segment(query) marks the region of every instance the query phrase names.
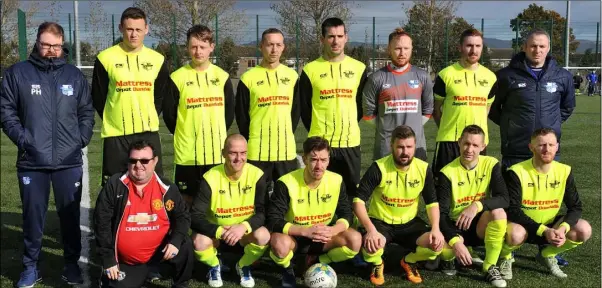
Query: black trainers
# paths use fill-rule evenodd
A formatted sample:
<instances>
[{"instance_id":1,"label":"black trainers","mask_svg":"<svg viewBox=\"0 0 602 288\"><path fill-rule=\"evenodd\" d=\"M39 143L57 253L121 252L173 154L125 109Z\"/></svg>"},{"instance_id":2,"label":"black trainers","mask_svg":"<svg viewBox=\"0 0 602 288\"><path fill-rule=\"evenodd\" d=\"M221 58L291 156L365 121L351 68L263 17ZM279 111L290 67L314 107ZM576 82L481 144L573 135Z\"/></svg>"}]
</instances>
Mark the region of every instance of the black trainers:
<instances>
[{"instance_id":1,"label":"black trainers","mask_svg":"<svg viewBox=\"0 0 602 288\"><path fill-rule=\"evenodd\" d=\"M282 277L282 287L285 288L292 288L296 287L296 278L295 276L294 269L290 266L286 268L283 268Z\"/></svg>"},{"instance_id":2,"label":"black trainers","mask_svg":"<svg viewBox=\"0 0 602 288\"><path fill-rule=\"evenodd\" d=\"M83 284L84 281L81 272L81 270L77 263L67 263L69 264L65 264L62 275L62 280L66 282L69 285L76 285Z\"/></svg>"},{"instance_id":3,"label":"black trainers","mask_svg":"<svg viewBox=\"0 0 602 288\"><path fill-rule=\"evenodd\" d=\"M447 261L441 260L440 262L440 266L441 270L445 275L452 276L456 275L457 271L455 265L455 260Z\"/></svg>"},{"instance_id":4,"label":"black trainers","mask_svg":"<svg viewBox=\"0 0 602 288\"><path fill-rule=\"evenodd\" d=\"M491 265L486 273L486 281L493 285L494 287L498 287L502 288L507 286L507 282L503 279L498 267L494 265L492 265L492 267Z\"/></svg>"}]
</instances>

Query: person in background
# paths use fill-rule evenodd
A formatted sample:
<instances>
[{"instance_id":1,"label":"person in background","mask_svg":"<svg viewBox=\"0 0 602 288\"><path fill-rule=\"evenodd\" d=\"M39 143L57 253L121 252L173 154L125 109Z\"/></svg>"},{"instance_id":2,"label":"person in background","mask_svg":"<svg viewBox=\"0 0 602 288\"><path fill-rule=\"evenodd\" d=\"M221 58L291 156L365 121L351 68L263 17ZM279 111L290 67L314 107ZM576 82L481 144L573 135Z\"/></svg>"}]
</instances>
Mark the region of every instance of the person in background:
<instances>
[{"instance_id":1,"label":"person in background","mask_svg":"<svg viewBox=\"0 0 602 288\"><path fill-rule=\"evenodd\" d=\"M59 24L52 22L45 22L39 25L35 44L28 60L17 63L6 70L0 92L0 119L3 131L18 148L17 173L22 206L24 251L22 260L24 269L17 283L17 287L32 287L41 280L38 262L41 249L51 184L54 192L54 199L60 222L64 264L62 277L69 285L82 284L83 280L78 263L81 250L80 209L83 170L82 149L88 145L93 135L94 117L94 110L87 80L81 71L76 67L67 63L66 58L68 51L63 48L64 40L64 30Z\"/></svg>"},{"instance_id":2,"label":"person in background","mask_svg":"<svg viewBox=\"0 0 602 288\"><path fill-rule=\"evenodd\" d=\"M583 77L582 76L581 77L579 72L577 72L573 77L574 86L575 92L576 94L580 94L580 88L583 81Z\"/></svg>"}]
</instances>

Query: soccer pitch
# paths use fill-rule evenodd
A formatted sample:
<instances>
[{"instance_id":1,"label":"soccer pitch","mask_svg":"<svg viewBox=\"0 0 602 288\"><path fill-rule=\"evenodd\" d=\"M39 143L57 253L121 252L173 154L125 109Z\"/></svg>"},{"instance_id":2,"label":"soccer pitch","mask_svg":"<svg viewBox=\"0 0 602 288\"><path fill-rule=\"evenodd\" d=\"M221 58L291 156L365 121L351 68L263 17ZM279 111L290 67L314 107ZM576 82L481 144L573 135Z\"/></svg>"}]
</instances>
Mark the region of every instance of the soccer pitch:
<instances>
[{"instance_id":1,"label":"soccer pitch","mask_svg":"<svg viewBox=\"0 0 602 288\"><path fill-rule=\"evenodd\" d=\"M577 100L577 109L563 127L561 161L572 166L581 198L584 205L583 218L590 222L593 230L591 240L564 256L571 264L562 269L570 276L563 280L549 275L534 259L537 249L532 245L526 245L517 252L513 269L514 279L507 282L509 287L600 287L600 175L600 97L579 96ZM2 171L0 199L1 205L1 240L0 279L1 287L14 287L22 268L21 260L23 246L21 205L15 167L17 149L3 132L0 141L2 148L1 167ZM425 281L419 285L412 285L401 273L399 262L403 254L389 250L385 262L386 287L413 287L417 286L458 287L492 287L483 281L479 268L460 269L455 277L448 277L437 271L419 270ZM65 287L60 277L63 265L59 223L53 198L51 194L40 261L42 280L36 287ZM99 190L101 161L100 119L98 117L93 138L88 148L88 165L90 206L94 207ZM338 287L374 287L368 280L370 269L359 269L344 263L332 265L338 274ZM267 260L252 271L258 287L274 287L280 285L280 276L276 267ZM173 139L163 124L160 131L163 148L164 172L171 179L173 174ZM362 174L371 164L374 130L362 121ZM101 271L94 249L94 240L90 239L88 275L92 281L90 286L95 286ZM489 126L491 146L487 148L489 155L500 158L499 135L498 126L490 122ZM430 163L432 159L435 144L436 126L432 120L425 125ZM194 278L189 287L208 287L205 278L206 268L196 262ZM223 274L225 287L240 287L236 273L233 269L227 274ZM297 151L301 151L301 144L308 132L300 124L296 131ZM169 287L169 281L162 281L157 284L150 284L145 287ZM229 133L237 132L234 124ZM425 218L423 205L421 215ZM235 267L232 261L228 266Z\"/></svg>"}]
</instances>

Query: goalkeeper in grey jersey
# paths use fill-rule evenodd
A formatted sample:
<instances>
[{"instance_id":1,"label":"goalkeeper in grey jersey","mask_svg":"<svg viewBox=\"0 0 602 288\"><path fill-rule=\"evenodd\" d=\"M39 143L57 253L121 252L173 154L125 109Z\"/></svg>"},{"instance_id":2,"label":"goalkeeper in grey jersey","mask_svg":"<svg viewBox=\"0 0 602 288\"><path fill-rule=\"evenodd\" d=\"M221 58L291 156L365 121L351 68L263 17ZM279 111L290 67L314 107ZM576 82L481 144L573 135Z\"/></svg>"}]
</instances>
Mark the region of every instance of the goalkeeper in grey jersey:
<instances>
[{"instance_id":1,"label":"goalkeeper in grey jersey","mask_svg":"<svg viewBox=\"0 0 602 288\"><path fill-rule=\"evenodd\" d=\"M396 28L389 36L388 50L392 63L376 71L370 75L363 90L363 102L364 120L371 120L376 118L376 123L373 160L376 160L390 154L390 141L391 133L397 126L404 125L410 126L416 132L416 151L415 157L427 161L426 143L423 126L428 120L433 112L434 99L432 92L432 84L429 74L424 70L413 66L409 63L412 52L412 40L409 34L400 28Z\"/></svg>"}]
</instances>

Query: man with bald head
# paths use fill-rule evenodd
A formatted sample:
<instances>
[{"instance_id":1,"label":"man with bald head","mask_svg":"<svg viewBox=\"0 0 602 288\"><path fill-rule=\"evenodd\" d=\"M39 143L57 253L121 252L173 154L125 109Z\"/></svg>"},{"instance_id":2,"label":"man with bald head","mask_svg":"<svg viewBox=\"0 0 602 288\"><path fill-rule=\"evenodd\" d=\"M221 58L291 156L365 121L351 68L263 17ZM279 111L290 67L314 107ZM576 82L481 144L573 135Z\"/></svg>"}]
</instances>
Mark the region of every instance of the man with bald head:
<instances>
[{"instance_id":1,"label":"man with bald head","mask_svg":"<svg viewBox=\"0 0 602 288\"><path fill-rule=\"evenodd\" d=\"M548 53L550 49L550 37L546 31L539 29L534 29L529 33L523 46L523 51L513 57L508 67L502 69L497 72L498 84L496 95L488 117L500 127L502 166L503 171L513 165L531 158L532 154L529 148L530 136L536 129L545 128L552 128L557 136L560 144L561 134L561 126L571 115L575 107L575 91L571 73L560 66ZM560 150L557 151L556 160L560 157ZM565 264L564 260L559 259L559 263Z\"/></svg>"},{"instance_id":2,"label":"man with bald head","mask_svg":"<svg viewBox=\"0 0 602 288\"><path fill-rule=\"evenodd\" d=\"M221 278L220 261L217 256L217 248L232 250L244 248L244 254L236 265L237 272L240 276L240 284L244 287L254 287L254 280L251 274L251 265L264 254L270 239L270 234L264 226L265 215L264 208L267 196L266 189L266 176L261 169L247 162L247 142L241 134L233 134L226 138L222 152L225 163L216 166L205 173L200 181L200 192L196 195L191 208L191 227L196 259L210 267L208 275L208 284L212 287L220 287L224 284Z\"/></svg>"}]
</instances>

